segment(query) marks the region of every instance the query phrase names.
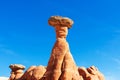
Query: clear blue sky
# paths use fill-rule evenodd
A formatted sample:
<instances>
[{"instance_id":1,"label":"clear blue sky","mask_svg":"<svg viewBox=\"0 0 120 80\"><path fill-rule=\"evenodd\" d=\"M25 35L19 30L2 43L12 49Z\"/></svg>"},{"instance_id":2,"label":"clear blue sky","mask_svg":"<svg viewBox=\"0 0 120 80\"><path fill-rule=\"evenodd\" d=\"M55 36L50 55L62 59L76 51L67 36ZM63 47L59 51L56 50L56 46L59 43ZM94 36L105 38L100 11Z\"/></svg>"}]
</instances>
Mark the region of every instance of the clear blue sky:
<instances>
[{"instance_id":1,"label":"clear blue sky","mask_svg":"<svg viewBox=\"0 0 120 80\"><path fill-rule=\"evenodd\" d=\"M50 56L51 51L55 41L55 35L54 28L49 26L48 23L48 18L51 16L56 15L65 16L69 17L74 20L74 24L72 28L70 29L69 30L69 34L67 38L68 41L70 46L71 52L77 65L79 66L83 66L88 67L92 65L94 65L99 68L100 71L106 76L106 80L119 80L120 70L120 1L118 0L1 0L0 3L0 65L0 76L9 76L10 74L10 69L7 67L11 64L15 64L16 63L25 65L27 68L32 65L42 65L46 66Z\"/></svg>"}]
</instances>

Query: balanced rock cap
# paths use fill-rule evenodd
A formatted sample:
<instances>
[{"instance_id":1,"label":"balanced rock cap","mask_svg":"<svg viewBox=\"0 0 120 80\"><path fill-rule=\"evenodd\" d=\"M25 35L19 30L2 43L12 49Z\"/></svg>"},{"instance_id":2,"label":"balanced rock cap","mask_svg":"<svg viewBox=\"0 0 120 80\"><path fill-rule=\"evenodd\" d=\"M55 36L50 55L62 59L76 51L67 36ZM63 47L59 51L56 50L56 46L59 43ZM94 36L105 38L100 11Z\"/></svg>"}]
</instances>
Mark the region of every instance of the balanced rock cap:
<instances>
[{"instance_id":1,"label":"balanced rock cap","mask_svg":"<svg viewBox=\"0 0 120 80\"><path fill-rule=\"evenodd\" d=\"M51 16L48 21L49 25L54 26L54 27L59 25L61 27L66 27L71 28L71 27L73 23L73 22L70 18L66 17L56 16Z\"/></svg>"},{"instance_id":2,"label":"balanced rock cap","mask_svg":"<svg viewBox=\"0 0 120 80\"><path fill-rule=\"evenodd\" d=\"M15 70L19 69L24 70L25 68L26 67L20 64L12 64L8 67L12 69L17 69Z\"/></svg>"}]
</instances>

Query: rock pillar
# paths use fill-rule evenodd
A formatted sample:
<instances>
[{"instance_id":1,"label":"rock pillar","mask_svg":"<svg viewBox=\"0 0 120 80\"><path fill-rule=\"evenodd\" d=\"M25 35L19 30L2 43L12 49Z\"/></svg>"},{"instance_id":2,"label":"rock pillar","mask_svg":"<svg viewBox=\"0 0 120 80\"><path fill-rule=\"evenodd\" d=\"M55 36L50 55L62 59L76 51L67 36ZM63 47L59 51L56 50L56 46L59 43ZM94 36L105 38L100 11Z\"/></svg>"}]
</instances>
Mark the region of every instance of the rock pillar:
<instances>
[{"instance_id":1,"label":"rock pillar","mask_svg":"<svg viewBox=\"0 0 120 80\"><path fill-rule=\"evenodd\" d=\"M11 70L11 74L9 80L19 80L23 74L23 70L25 69L25 66L18 64L12 64L9 66Z\"/></svg>"},{"instance_id":2,"label":"rock pillar","mask_svg":"<svg viewBox=\"0 0 120 80\"><path fill-rule=\"evenodd\" d=\"M69 46L66 40L66 37L68 33L68 29L71 28L71 27L73 23L74 22L70 19L66 17L54 16L52 16L48 21L49 24L55 28L56 36L56 42L52 50L51 56L49 60L47 68L42 80L83 80L81 76L79 75L76 64L75 63L69 49Z\"/></svg>"}]
</instances>

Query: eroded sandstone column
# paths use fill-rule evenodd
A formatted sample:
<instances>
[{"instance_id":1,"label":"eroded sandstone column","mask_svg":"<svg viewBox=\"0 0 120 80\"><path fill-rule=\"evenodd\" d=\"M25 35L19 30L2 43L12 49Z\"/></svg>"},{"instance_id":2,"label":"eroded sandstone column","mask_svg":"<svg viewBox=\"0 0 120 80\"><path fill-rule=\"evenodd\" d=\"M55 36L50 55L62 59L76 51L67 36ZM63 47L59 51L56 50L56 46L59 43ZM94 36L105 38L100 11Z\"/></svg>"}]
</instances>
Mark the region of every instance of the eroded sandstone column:
<instances>
[{"instance_id":1,"label":"eroded sandstone column","mask_svg":"<svg viewBox=\"0 0 120 80\"><path fill-rule=\"evenodd\" d=\"M26 67L20 64L12 64L9 66L11 69L11 74L9 80L19 80L23 74L23 71L25 68Z\"/></svg>"},{"instance_id":2,"label":"eroded sandstone column","mask_svg":"<svg viewBox=\"0 0 120 80\"><path fill-rule=\"evenodd\" d=\"M74 22L70 19L65 17L56 16L52 16L48 21L49 24L55 28L56 36L56 42L52 50L51 56L49 61L48 63L47 70L44 75L42 80L82 80L81 75L80 77L76 66L72 56L69 49L69 46L66 40L66 37L68 33L68 28L72 28L71 27L73 23Z\"/></svg>"},{"instance_id":3,"label":"eroded sandstone column","mask_svg":"<svg viewBox=\"0 0 120 80\"><path fill-rule=\"evenodd\" d=\"M47 67L43 66L32 66L27 69L23 75L23 70L26 68L22 65L18 64L13 64L8 67L10 67L12 71L11 70L11 75L9 79L10 80L105 80L103 74L100 72L99 72L97 68L93 66L89 67L90 68L80 67L78 68L75 63L73 58L70 52L69 46L66 40L66 37L68 33L68 29L72 27L73 21L71 19L64 17L56 16L52 16L48 21L49 24L55 28L56 36L56 41L51 53L51 54Z\"/></svg>"}]
</instances>

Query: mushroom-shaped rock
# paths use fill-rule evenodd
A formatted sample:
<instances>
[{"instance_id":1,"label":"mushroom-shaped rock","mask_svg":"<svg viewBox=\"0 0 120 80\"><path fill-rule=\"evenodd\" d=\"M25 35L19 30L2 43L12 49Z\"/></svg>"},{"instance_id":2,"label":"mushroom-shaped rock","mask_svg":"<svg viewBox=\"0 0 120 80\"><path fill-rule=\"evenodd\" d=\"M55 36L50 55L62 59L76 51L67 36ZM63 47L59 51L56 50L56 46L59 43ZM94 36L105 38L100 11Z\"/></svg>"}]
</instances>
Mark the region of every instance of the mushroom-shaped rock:
<instances>
[{"instance_id":1,"label":"mushroom-shaped rock","mask_svg":"<svg viewBox=\"0 0 120 80\"><path fill-rule=\"evenodd\" d=\"M51 53L49 61L47 67L41 66L32 66L26 70L24 74L23 75L23 70L26 68L22 65L21 65L16 64L8 66L10 67L12 71L11 70L11 75L9 80L105 80L103 75L98 70L95 66L92 66L88 68L82 67L77 67L70 51L68 41L67 43L66 37L68 33L68 29L72 27L73 22L72 20L66 17L56 16L51 16L48 21L49 25L53 26L55 28L56 36L56 41L52 50Z\"/></svg>"},{"instance_id":2,"label":"mushroom-shaped rock","mask_svg":"<svg viewBox=\"0 0 120 80\"><path fill-rule=\"evenodd\" d=\"M51 56L48 63L45 74L44 75L42 80L83 80L82 78L79 74L78 69L70 52L69 45L66 40L66 37L68 33L68 28L70 28L72 26L73 22L72 20L66 17L57 16L53 16L49 18L48 23L52 26L54 26L56 33L56 38L57 38L54 46L51 53Z\"/></svg>"},{"instance_id":3,"label":"mushroom-shaped rock","mask_svg":"<svg viewBox=\"0 0 120 80\"><path fill-rule=\"evenodd\" d=\"M23 71L25 68L26 67L20 64L12 64L8 67L10 67L12 71L11 70L11 74L9 80L16 80L20 79L23 74Z\"/></svg>"},{"instance_id":4,"label":"mushroom-shaped rock","mask_svg":"<svg viewBox=\"0 0 120 80\"><path fill-rule=\"evenodd\" d=\"M20 64L12 64L8 67L10 67L12 71L17 70L24 70L25 68L26 67Z\"/></svg>"},{"instance_id":5,"label":"mushroom-shaped rock","mask_svg":"<svg viewBox=\"0 0 120 80\"><path fill-rule=\"evenodd\" d=\"M73 23L74 22L70 19L66 17L57 16L53 16L49 18L48 23L52 26L58 26L71 28L71 27Z\"/></svg>"}]
</instances>

